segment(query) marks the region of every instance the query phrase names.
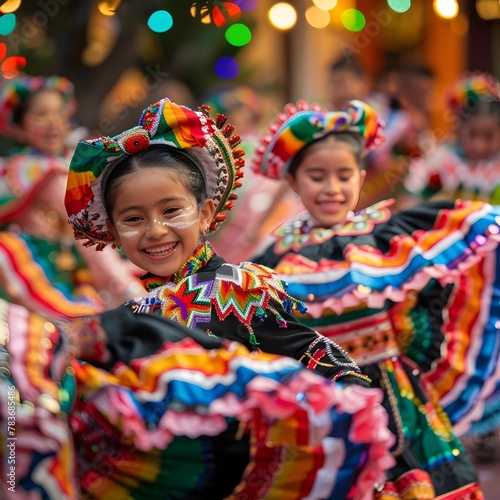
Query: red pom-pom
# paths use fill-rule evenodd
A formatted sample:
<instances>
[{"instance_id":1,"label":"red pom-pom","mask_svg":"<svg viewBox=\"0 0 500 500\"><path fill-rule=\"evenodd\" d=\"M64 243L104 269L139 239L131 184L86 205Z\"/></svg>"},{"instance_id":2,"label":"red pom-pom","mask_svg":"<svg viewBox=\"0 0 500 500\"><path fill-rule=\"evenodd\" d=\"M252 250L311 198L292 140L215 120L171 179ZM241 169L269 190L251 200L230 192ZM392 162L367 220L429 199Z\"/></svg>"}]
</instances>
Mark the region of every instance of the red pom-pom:
<instances>
[{"instance_id":1,"label":"red pom-pom","mask_svg":"<svg viewBox=\"0 0 500 500\"><path fill-rule=\"evenodd\" d=\"M127 153L132 154L139 152L145 149L149 146L149 142L148 138L143 135L138 135L125 139L124 144L124 148Z\"/></svg>"},{"instance_id":2,"label":"red pom-pom","mask_svg":"<svg viewBox=\"0 0 500 500\"><path fill-rule=\"evenodd\" d=\"M235 135L231 137L228 140L231 146L234 147L239 144L241 143L241 138L239 135Z\"/></svg>"},{"instance_id":3,"label":"red pom-pom","mask_svg":"<svg viewBox=\"0 0 500 500\"><path fill-rule=\"evenodd\" d=\"M229 124L228 123L222 132L225 137L228 138L230 137L232 133L235 129L235 127Z\"/></svg>"}]
</instances>

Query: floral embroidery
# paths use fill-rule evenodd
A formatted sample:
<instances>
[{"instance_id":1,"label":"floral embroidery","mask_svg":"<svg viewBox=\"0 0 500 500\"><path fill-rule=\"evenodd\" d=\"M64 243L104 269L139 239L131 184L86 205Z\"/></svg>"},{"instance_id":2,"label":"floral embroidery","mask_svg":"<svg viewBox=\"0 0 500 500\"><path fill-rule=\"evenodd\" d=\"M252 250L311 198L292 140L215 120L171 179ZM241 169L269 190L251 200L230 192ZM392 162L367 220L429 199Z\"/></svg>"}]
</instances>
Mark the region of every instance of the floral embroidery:
<instances>
[{"instance_id":1,"label":"floral embroidery","mask_svg":"<svg viewBox=\"0 0 500 500\"><path fill-rule=\"evenodd\" d=\"M288 222L277 229L273 234L277 239L274 248L276 255L282 255L291 251L297 253L305 246L321 244L335 235L342 236L348 236L371 233L375 225L385 222L390 219L391 213L389 207L394 204L394 199L388 199L375 204L354 215L350 220L343 224L330 228L323 228L313 227L308 213L303 214L296 219Z\"/></svg>"},{"instance_id":2,"label":"floral embroidery","mask_svg":"<svg viewBox=\"0 0 500 500\"><path fill-rule=\"evenodd\" d=\"M118 138L117 141L121 148L128 154L134 154L144 150L148 148L150 143L149 135L144 129L138 128L127 131L122 135L124 136Z\"/></svg>"}]
</instances>

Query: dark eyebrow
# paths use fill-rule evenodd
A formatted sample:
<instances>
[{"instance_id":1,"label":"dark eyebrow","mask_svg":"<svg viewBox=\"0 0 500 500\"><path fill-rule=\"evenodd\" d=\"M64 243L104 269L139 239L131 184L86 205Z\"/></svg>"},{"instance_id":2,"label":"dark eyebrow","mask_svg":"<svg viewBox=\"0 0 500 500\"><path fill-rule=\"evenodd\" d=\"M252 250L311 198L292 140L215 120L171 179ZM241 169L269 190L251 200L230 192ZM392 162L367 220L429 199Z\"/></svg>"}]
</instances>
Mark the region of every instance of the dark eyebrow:
<instances>
[{"instance_id":1,"label":"dark eyebrow","mask_svg":"<svg viewBox=\"0 0 500 500\"><path fill-rule=\"evenodd\" d=\"M166 203L186 201L185 197L179 196L173 196L165 198L159 200L158 204L161 205ZM126 206L119 211L118 216L119 216L128 211L135 210L139 210L143 208L143 207L136 205L129 205L131 206Z\"/></svg>"},{"instance_id":2,"label":"dark eyebrow","mask_svg":"<svg viewBox=\"0 0 500 500\"><path fill-rule=\"evenodd\" d=\"M326 169L322 167L319 167L311 166L306 168L307 172L316 172L323 173ZM354 168L356 167L346 166L345 167L341 167L337 169L338 171L343 172L350 172L356 169Z\"/></svg>"}]
</instances>

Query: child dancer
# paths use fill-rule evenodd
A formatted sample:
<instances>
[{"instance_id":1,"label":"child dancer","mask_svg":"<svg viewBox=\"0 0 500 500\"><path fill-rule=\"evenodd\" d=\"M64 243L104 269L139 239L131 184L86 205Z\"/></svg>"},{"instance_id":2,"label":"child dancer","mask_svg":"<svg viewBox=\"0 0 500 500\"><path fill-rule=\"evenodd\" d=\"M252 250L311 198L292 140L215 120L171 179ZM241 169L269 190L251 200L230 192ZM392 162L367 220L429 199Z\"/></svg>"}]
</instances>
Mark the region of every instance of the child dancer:
<instances>
[{"instance_id":1,"label":"child dancer","mask_svg":"<svg viewBox=\"0 0 500 500\"><path fill-rule=\"evenodd\" d=\"M94 313L103 309L104 305L118 305L131 296L129 292L140 293L141 287L133 274L133 268L114 252L109 252L100 260L95 258L95 253L74 242L64 209L64 194L70 156L73 149L68 143L71 130L69 119L75 106L72 83L62 77L19 77L7 83L0 96L0 132L18 141L22 146L0 162L0 224L3 229L0 233L0 295L7 300L20 304L48 318L75 317Z\"/></svg>"},{"instance_id":2,"label":"child dancer","mask_svg":"<svg viewBox=\"0 0 500 500\"><path fill-rule=\"evenodd\" d=\"M405 180L405 188L413 197L413 204L423 198L438 197L442 199L476 199L500 205L500 83L491 75L484 73L472 73L461 78L450 88L448 97L449 115L456 130L455 138L434 147L422 158L412 163L408 177Z\"/></svg>"},{"instance_id":3,"label":"child dancer","mask_svg":"<svg viewBox=\"0 0 500 500\"><path fill-rule=\"evenodd\" d=\"M281 277L289 282L289 291L305 300L308 314L299 320L341 344L385 392L385 403L397 441L392 451L397 463L376 498L482 498L473 468L453 433L447 416L436 403L437 396L429 383L434 381L455 422L472 411L483 388L483 382L495 372L499 343L494 317L498 315L498 295L492 283L498 274L492 248L498 244L498 211L484 204L463 202L429 206L397 216L391 216L388 199L354 215L365 174L362 161L367 149L381 141L380 125L373 110L361 101L350 101L343 110L330 112L302 103L287 106L262 138L254 166L270 178L287 178L291 186L301 197L308 212L276 230L276 241L255 261L274 268ZM445 331L447 335L448 356L439 354ZM452 279L458 284L452 291L448 284ZM467 267L472 270L467 274L458 274Z\"/></svg>"},{"instance_id":4,"label":"child dancer","mask_svg":"<svg viewBox=\"0 0 500 500\"><path fill-rule=\"evenodd\" d=\"M81 489L92 498L141 498L145 492L159 498L226 498L234 489L234 498L266 498L270 495L291 498L359 498L369 495L387 464L385 425L375 402L376 390L356 386L343 407L331 398L332 382L317 376L292 359L259 352L250 353L238 343L223 344L217 336L241 340L254 351L256 342L264 350L287 352L318 372L347 384L368 385L355 363L333 343L300 325L284 310L292 301L269 269L249 264L239 267L225 264L207 243L198 241L208 229L215 229L234 199L233 190L243 162L230 126L220 127L204 114L177 105L165 99L144 110L140 125L116 137L80 142L72 161L66 203L77 236L86 236L101 247L108 243L122 244L130 258L151 272L145 278L151 289L149 297L126 304L123 308L103 314L100 321L82 320L83 325L72 323L67 334L87 346L89 324L100 342L90 341L90 355L79 354L88 364L72 363L79 397L70 416L75 438ZM36 420L19 407L19 422L46 438L37 442L37 453L19 471L28 474L51 464L51 470L62 470L71 453L55 455L61 433L51 438L45 432L54 416L44 411L52 407L57 415L59 406L44 398ZM50 389L53 400L59 393L46 380L48 374L59 373L64 363L48 368L52 356L40 355L30 376L42 381L30 384L20 376L18 401L37 399L38 393L28 388ZM12 374L20 374L34 342L24 341L25 350L15 350L20 334L3 343L18 368ZM161 325L167 315L189 327L201 326L205 332L191 335L166 331ZM49 474L36 474L37 485L26 479L22 486L48 493L62 486L61 481L54 485ZM47 324L50 343L41 338L36 344L61 353L58 329ZM194 344L171 345L188 335L212 352L207 352ZM26 334L44 336L42 329L18 328ZM310 397L324 409L323 414L308 406ZM347 416L342 425L336 425L336 414ZM330 395L318 391L325 384ZM33 449L33 440L22 442Z\"/></svg>"}]
</instances>

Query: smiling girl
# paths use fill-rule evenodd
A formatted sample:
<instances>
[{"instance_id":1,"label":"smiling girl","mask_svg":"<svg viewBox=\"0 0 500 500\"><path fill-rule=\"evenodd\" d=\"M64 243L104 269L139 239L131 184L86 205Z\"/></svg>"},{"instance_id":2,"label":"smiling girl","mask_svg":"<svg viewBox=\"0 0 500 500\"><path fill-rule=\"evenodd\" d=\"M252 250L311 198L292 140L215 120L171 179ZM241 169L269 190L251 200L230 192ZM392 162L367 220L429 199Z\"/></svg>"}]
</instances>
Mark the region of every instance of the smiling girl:
<instances>
[{"instance_id":1,"label":"smiling girl","mask_svg":"<svg viewBox=\"0 0 500 500\"><path fill-rule=\"evenodd\" d=\"M440 396L454 424L463 423L491 389L500 347L495 321L498 317L498 270L495 251L500 230L498 209L485 204L464 202L433 204L397 215L390 214L391 199L383 201L355 214L365 175L364 159L370 147L377 146L383 138L381 124L372 108L360 101L349 101L342 110L330 111L302 102L287 105L262 137L254 167L268 178L287 179L292 189L299 194L307 211L278 228L274 233L275 242L253 261L273 268L289 285L288 292L307 303L307 315L295 314L300 321L340 344L372 378L374 384L385 391L384 404L390 416L390 428L397 440L391 451L397 463L388 473L386 482L375 495L377 499L482 498L473 467L452 430L448 416L437 403Z\"/></svg>"}]
</instances>

